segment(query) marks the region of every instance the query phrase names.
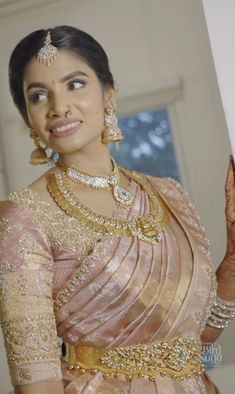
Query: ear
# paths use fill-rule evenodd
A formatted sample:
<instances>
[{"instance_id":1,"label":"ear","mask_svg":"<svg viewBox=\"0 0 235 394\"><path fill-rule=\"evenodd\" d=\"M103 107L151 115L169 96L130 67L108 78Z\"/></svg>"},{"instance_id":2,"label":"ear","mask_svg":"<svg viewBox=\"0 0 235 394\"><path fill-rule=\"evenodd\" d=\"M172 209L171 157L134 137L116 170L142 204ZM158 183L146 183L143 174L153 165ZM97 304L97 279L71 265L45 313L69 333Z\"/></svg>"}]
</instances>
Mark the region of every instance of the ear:
<instances>
[{"instance_id":1,"label":"ear","mask_svg":"<svg viewBox=\"0 0 235 394\"><path fill-rule=\"evenodd\" d=\"M116 107L116 102L117 94L116 90L110 87L106 87L104 93L104 100L105 108L108 105L112 105L115 109Z\"/></svg>"}]
</instances>

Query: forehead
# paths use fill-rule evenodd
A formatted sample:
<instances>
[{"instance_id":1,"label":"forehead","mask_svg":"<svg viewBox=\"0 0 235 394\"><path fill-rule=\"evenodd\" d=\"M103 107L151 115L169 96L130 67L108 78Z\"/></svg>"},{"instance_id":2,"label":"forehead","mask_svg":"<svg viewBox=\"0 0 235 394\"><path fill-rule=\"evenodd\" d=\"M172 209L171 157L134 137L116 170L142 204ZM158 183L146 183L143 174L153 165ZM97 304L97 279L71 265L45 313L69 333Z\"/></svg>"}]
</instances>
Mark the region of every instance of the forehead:
<instances>
[{"instance_id":1,"label":"forehead","mask_svg":"<svg viewBox=\"0 0 235 394\"><path fill-rule=\"evenodd\" d=\"M44 65L40 63L34 58L30 60L25 69L24 76L24 85L28 84L35 81L55 84L59 80L72 72L77 71L81 71L85 72L88 76L96 78L96 75L93 69L86 63L75 53L63 50L58 50L58 55L56 59L48 66Z\"/></svg>"}]
</instances>

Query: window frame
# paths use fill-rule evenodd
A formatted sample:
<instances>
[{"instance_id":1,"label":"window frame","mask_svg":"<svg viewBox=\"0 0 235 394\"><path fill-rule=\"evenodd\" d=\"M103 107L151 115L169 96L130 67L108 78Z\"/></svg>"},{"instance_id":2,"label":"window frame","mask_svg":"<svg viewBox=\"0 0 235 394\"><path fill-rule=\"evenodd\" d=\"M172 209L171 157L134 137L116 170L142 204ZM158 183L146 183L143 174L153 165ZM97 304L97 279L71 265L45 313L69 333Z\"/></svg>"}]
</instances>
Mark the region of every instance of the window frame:
<instances>
[{"instance_id":1,"label":"window frame","mask_svg":"<svg viewBox=\"0 0 235 394\"><path fill-rule=\"evenodd\" d=\"M184 153L183 132L180 126L180 117L182 102L184 95L183 83L181 79L175 81L160 87L158 89L146 91L140 94L136 94L118 99L117 104L118 112L118 116L121 117L131 116L139 112L154 111L160 110L166 108L168 112L173 144L181 182L189 190L190 188L190 182L186 164L186 159Z\"/></svg>"}]
</instances>

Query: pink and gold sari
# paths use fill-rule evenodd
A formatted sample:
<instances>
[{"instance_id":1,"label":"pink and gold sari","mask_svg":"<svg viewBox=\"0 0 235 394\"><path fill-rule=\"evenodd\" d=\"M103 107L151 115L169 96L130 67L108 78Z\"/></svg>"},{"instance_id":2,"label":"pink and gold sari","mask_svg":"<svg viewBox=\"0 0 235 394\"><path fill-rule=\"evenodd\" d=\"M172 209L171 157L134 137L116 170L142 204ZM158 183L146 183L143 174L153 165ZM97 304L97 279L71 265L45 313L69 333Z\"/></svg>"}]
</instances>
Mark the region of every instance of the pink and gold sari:
<instances>
[{"instance_id":1,"label":"pink and gold sari","mask_svg":"<svg viewBox=\"0 0 235 394\"><path fill-rule=\"evenodd\" d=\"M57 334L63 341L76 347L115 348L157 343L163 339L167 341L175 338L199 340L214 301L216 281L208 250L208 243L192 204L179 185L171 179L147 178L164 202L169 214L169 224L164 228L159 246L155 246L132 237L118 237L110 234L102 235L87 228L76 220L60 212L52 211L47 203L43 203L35 192L27 188L7 198L14 206L12 217L3 220L28 220L27 228L34 240L34 260L26 254L26 260L31 262L31 269L36 276L43 272L47 285L42 284L39 300L46 296L52 301L43 305L41 315L48 313L52 316L53 305ZM13 384L17 385L44 380L57 380L63 377L65 394L112 393L138 394L175 393L218 393L217 389L206 373L200 376L194 375L181 381L158 374L153 382L135 375L130 381L121 376L104 376L99 370L94 374L79 370L69 370L65 359L60 360L55 348L55 336L52 328L50 341L46 335L40 335L39 346L45 348L40 362L21 358L20 368L29 372L31 378L19 376L17 369L17 356L14 363L10 357L10 365ZM144 215L150 211L149 201L145 192L139 186L134 207L127 211L121 208L117 214L121 218ZM5 327L8 314L7 297L1 311L7 350L9 349L9 333ZM2 278L19 270L16 266L7 270L6 261L2 259ZM45 346L48 342L51 350L47 352ZM22 212L16 212L19 205ZM21 262L21 270L26 274ZM10 348L14 352L12 342Z\"/></svg>"}]
</instances>

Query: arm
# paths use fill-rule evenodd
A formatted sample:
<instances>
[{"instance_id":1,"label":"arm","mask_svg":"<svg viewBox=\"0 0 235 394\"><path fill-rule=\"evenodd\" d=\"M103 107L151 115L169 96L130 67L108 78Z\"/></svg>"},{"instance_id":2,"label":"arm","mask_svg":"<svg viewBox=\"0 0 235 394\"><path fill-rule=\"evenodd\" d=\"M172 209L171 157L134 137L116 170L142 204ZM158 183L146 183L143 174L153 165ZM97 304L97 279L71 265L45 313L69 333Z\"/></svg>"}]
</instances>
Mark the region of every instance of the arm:
<instances>
[{"instance_id":1,"label":"arm","mask_svg":"<svg viewBox=\"0 0 235 394\"><path fill-rule=\"evenodd\" d=\"M225 207L227 230L227 249L226 254L222 262L218 268L216 272L217 282L218 285L217 290L217 295L222 299L227 301L231 301L235 302L235 174L234 170L233 159L231 159L229 165L226 183L226 209ZM206 326L201 336L202 342L207 343L213 343L217 339L224 329L218 329Z\"/></svg>"},{"instance_id":2,"label":"arm","mask_svg":"<svg viewBox=\"0 0 235 394\"><path fill-rule=\"evenodd\" d=\"M19 206L9 201L0 204L0 320L2 328L12 383L18 393L23 394L52 394L55 387L55 393L63 393L62 386L62 378L60 360L60 352L57 339L52 293L53 285L53 260L49 242L43 230L34 220L31 214L26 212Z\"/></svg>"},{"instance_id":3,"label":"arm","mask_svg":"<svg viewBox=\"0 0 235 394\"><path fill-rule=\"evenodd\" d=\"M217 290L217 294L221 299L229 301L235 301L235 266L232 267L229 260L225 257L216 272L217 282L218 283ZM206 344L212 343L216 341L217 339L222 333L225 329L219 329L211 327L207 325L203 331L201 337L202 342Z\"/></svg>"},{"instance_id":4,"label":"arm","mask_svg":"<svg viewBox=\"0 0 235 394\"><path fill-rule=\"evenodd\" d=\"M23 385L15 388L15 394L60 394L64 394L64 390L62 381L58 382L44 382L27 385Z\"/></svg>"}]
</instances>

